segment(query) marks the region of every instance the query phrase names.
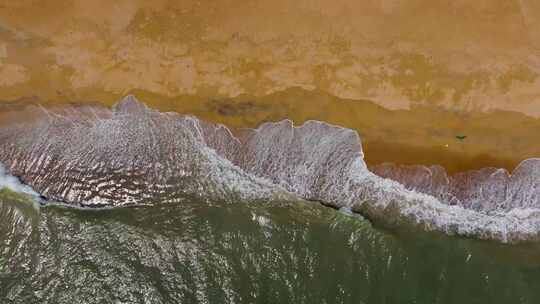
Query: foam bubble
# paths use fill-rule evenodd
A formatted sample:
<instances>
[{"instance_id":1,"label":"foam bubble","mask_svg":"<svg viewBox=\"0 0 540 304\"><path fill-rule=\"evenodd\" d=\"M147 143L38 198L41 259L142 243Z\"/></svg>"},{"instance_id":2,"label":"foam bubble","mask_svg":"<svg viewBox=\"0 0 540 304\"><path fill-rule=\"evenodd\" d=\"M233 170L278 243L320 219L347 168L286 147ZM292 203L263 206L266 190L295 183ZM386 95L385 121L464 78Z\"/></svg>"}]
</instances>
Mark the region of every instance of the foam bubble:
<instances>
[{"instance_id":1,"label":"foam bubble","mask_svg":"<svg viewBox=\"0 0 540 304\"><path fill-rule=\"evenodd\" d=\"M25 185L16 177L9 174L6 169L4 165L0 162L0 190L5 188L10 190L14 192L21 193L29 196L38 201L42 200L41 199L41 195L27 185Z\"/></svg>"},{"instance_id":2,"label":"foam bubble","mask_svg":"<svg viewBox=\"0 0 540 304\"><path fill-rule=\"evenodd\" d=\"M311 200L320 202L338 209L347 214L350 210L371 219L392 225L414 224L428 230L513 243L540 239L540 159L525 160L512 174L496 169L487 169L462 175L458 178L450 178L438 168L418 168L406 169L389 166L371 172L365 164L360 137L355 131L317 121L308 121L298 127L288 120L275 123L265 123L257 128L232 132L225 127L204 122L195 117L155 111L138 102L134 97L127 97L113 109L69 108L54 114L46 113L31 122L0 129L0 159L17 173L26 182L49 199L76 206L97 207L137 205L156 202L177 202L180 198L239 202ZM36 197L40 195L0 167L0 186Z\"/></svg>"}]
</instances>

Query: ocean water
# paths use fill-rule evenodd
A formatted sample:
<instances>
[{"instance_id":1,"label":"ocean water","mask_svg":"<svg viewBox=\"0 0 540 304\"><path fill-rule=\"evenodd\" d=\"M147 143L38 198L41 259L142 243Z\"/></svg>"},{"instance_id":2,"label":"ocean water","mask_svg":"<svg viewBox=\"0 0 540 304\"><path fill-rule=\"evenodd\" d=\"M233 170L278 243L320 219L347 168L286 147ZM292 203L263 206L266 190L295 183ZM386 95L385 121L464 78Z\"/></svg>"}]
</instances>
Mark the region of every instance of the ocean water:
<instances>
[{"instance_id":1,"label":"ocean water","mask_svg":"<svg viewBox=\"0 0 540 304\"><path fill-rule=\"evenodd\" d=\"M433 234L411 229L383 230L359 216L307 202L285 203L215 203L191 201L178 204L159 204L149 207L137 207L100 210L84 210L55 206L38 207L27 197L2 189L0 196L0 303L303 303L540 303L540 248L536 245L504 245L499 243Z\"/></svg>"},{"instance_id":2,"label":"ocean water","mask_svg":"<svg viewBox=\"0 0 540 304\"><path fill-rule=\"evenodd\" d=\"M49 109L33 106L7 112L8 123L0 127L0 184L15 191L29 193L38 199L58 201L73 206L99 208L152 205L158 202L174 203L191 200L236 202L317 201L336 208L346 208L367 218L401 230L405 226L416 226L424 230L509 243L540 242L540 158L525 159L512 173L503 169L485 168L449 176L442 166L406 166L392 165L382 168L367 168L360 136L356 131L320 121L310 120L298 126L289 120L264 123L255 129L230 130L226 126L205 122L193 116L154 110L130 94L110 108L94 105L73 105Z\"/></svg>"},{"instance_id":3,"label":"ocean water","mask_svg":"<svg viewBox=\"0 0 540 304\"><path fill-rule=\"evenodd\" d=\"M46 110L41 107L29 107L11 118L36 117L28 121L5 125L0 130L0 303L331 303L540 303L540 158L525 159L513 172L490 168L449 176L442 167L388 165L378 168L367 168L359 135L355 131L319 121L308 121L297 127L290 121L268 122L255 129L235 130L202 121L195 117L153 110L129 95L112 108L77 106Z\"/></svg>"}]
</instances>

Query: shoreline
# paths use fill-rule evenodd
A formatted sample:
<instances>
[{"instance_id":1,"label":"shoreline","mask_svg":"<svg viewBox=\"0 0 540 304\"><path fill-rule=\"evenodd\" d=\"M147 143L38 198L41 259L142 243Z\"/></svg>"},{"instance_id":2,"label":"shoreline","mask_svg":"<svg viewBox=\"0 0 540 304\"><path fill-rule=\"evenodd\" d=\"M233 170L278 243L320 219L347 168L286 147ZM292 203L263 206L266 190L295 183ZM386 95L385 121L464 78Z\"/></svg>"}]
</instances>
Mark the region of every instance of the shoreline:
<instances>
[{"instance_id":1,"label":"shoreline","mask_svg":"<svg viewBox=\"0 0 540 304\"><path fill-rule=\"evenodd\" d=\"M387 162L403 165L441 165L450 174L489 167L503 168L511 172L522 160L540 156L540 148L535 143L535 135L540 128L540 120L522 114L511 112L454 112L433 108L414 108L410 110L388 110L370 101L345 100L323 93L294 89L258 98L243 96L233 99L226 99L192 96L181 96L174 98L168 98L156 96L148 97L149 93L137 92L137 97L148 101L149 106L160 111L167 111L193 115L203 120L224 125L231 129L254 128L265 122L291 119L297 126L308 120L318 120L352 129L360 134L367 164L373 166ZM47 108L61 108L68 105L98 105L110 107L110 102L69 102L63 101L57 102L43 101L38 98L25 98L10 102L0 101L0 124L11 123L1 115L36 103ZM456 134L464 134L468 137L462 141L455 138Z\"/></svg>"}]
</instances>

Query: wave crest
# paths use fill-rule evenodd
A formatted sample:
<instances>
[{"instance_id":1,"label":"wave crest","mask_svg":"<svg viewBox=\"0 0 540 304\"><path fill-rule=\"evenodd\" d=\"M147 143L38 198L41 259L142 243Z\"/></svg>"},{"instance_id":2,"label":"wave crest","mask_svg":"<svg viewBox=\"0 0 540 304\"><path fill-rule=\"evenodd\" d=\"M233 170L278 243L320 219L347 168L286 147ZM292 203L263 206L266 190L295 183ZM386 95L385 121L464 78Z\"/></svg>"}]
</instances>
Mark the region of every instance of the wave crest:
<instances>
[{"instance_id":1,"label":"wave crest","mask_svg":"<svg viewBox=\"0 0 540 304\"><path fill-rule=\"evenodd\" d=\"M287 120L275 123L266 123L256 128L232 132L224 126L207 123L190 116L154 111L131 96L127 96L112 109L86 106L47 110L37 107L26 108L23 115L35 117L32 121L0 127L0 159L11 173L18 176L47 198L81 206L118 206L194 198L212 200L314 200L339 208L347 208L390 225L413 224L428 230L513 242L540 239L539 188L537 184L540 160L527 160L511 175L498 169L485 169L449 178L441 167L403 167L387 165L368 170L364 161L360 138L355 131L317 121L309 121L297 127Z\"/></svg>"},{"instance_id":2,"label":"wave crest","mask_svg":"<svg viewBox=\"0 0 540 304\"><path fill-rule=\"evenodd\" d=\"M14 192L21 193L29 196L37 200L41 200L41 196L34 190L30 187L24 184L17 178L9 174L2 163L0 163L0 190L4 189L8 189Z\"/></svg>"}]
</instances>

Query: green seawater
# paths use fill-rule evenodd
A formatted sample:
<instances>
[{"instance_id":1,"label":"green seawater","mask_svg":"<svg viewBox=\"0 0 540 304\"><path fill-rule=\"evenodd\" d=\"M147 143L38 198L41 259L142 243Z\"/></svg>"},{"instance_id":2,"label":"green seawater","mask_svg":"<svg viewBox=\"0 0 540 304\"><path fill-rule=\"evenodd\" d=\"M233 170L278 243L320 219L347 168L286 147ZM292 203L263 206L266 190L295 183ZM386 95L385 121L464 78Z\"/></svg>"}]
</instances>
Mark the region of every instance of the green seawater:
<instances>
[{"instance_id":1,"label":"green seawater","mask_svg":"<svg viewBox=\"0 0 540 304\"><path fill-rule=\"evenodd\" d=\"M382 230L374 227L366 220L312 203L264 204L214 204L198 202L94 211L55 207L37 208L20 196L3 190L0 194L0 303L240 303L518 303L540 303L540 247L536 245L511 246L424 233L418 231Z\"/></svg>"}]
</instances>

